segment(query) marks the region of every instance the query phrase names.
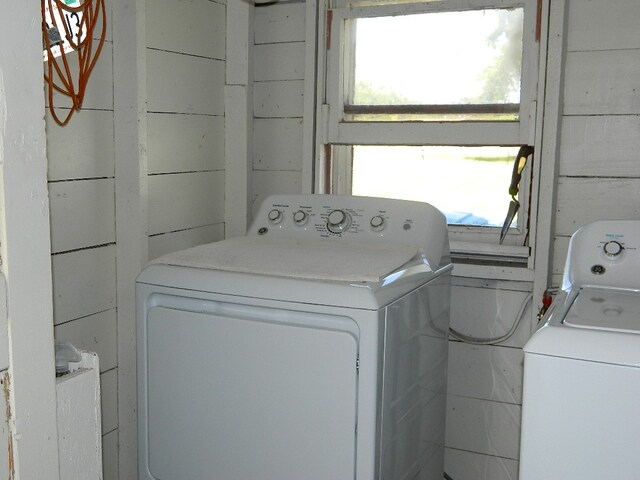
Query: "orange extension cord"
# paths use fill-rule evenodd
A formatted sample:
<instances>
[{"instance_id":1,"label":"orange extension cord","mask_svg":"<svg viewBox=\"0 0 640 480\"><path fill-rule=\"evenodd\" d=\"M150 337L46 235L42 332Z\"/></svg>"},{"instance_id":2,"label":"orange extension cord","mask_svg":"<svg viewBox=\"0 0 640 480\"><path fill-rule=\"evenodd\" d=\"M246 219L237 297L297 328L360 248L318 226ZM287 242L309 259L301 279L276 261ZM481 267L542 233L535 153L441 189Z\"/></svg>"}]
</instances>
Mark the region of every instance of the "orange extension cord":
<instances>
[{"instance_id":1,"label":"orange extension cord","mask_svg":"<svg viewBox=\"0 0 640 480\"><path fill-rule=\"evenodd\" d=\"M61 126L65 126L75 112L81 109L88 80L100 54L105 40L107 23L104 0L85 0L77 7L68 6L61 0L41 0L43 37L43 44L48 56L47 66L44 77L48 92L49 109L54 120ZM59 59L54 57L49 36L49 27L45 20L45 9L46 5L51 13L52 26L58 28L61 37L67 39L72 48L78 53L77 82L74 82L74 76L66 54L61 44ZM64 19L64 12L68 12L80 22L76 25L86 33L84 40L79 42L75 39L69 25L63 19L62 26L56 24L53 14L54 3ZM65 118L61 119L56 112L54 104L54 90L70 98L72 102L72 106ZM97 48L93 50L94 31L98 20L102 16L102 27Z\"/></svg>"}]
</instances>

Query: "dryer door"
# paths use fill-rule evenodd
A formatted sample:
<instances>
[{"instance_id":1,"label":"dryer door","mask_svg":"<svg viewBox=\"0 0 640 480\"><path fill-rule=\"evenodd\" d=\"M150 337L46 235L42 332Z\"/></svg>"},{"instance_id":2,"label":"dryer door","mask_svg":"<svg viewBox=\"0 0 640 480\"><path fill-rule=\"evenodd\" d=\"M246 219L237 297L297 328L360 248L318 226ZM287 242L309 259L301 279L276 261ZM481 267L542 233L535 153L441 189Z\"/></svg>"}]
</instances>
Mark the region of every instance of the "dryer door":
<instances>
[{"instance_id":1,"label":"dryer door","mask_svg":"<svg viewBox=\"0 0 640 480\"><path fill-rule=\"evenodd\" d=\"M146 472L141 472L141 478L195 480L207 479L226 480L301 480L353 479L355 475L356 409L358 337L357 324L349 318L197 300L181 299L162 295L163 299L148 311L146 326L146 350L139 374L146 376L142 422L141 455L146 455Z\"/></svg>"}]
</instances>

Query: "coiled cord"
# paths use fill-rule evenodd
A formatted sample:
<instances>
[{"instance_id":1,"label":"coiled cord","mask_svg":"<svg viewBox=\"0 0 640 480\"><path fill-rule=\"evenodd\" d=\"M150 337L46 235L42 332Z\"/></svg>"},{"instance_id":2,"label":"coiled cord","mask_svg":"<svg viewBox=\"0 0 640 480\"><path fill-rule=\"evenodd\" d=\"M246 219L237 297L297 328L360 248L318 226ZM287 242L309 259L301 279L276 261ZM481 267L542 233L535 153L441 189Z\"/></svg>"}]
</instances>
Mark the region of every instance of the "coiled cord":
<instances>
[{"instance_id":1,"label":"coiled cord","mask_svg":"<svg viewBox=\"0 0 640 480\"><path fill-rule=\"evenodd\" d=\"M43 43L47 57L47 68L44 77L48 92L49 109L55 122L61 126L65 126L75 112L81 109L88 81L100 54L105 40L107 24L104 0L84 0L80 5L75 7L67 5L61 0L41 0ZM53 27L61 33L65 33L60 37L65 39L78 56L78 63L77 82L74 82L74 76L62 44L60 44L60 55L58 60L53 51L57 44L52 45L49 33ZM57 114L54 102L54 90L70 98L72 105L66 117L62 118ZM94 32L100 16L102 20L98 45L94 52L93 46ZM75 19L78 32L85 32L84 38L78 33L76 39L69 23L71 18ZM60 13L61 22L57 22L54 15L54 6ZM51 26L47 25L45 11L50 12Z\"/></svg>"}]
</instances>

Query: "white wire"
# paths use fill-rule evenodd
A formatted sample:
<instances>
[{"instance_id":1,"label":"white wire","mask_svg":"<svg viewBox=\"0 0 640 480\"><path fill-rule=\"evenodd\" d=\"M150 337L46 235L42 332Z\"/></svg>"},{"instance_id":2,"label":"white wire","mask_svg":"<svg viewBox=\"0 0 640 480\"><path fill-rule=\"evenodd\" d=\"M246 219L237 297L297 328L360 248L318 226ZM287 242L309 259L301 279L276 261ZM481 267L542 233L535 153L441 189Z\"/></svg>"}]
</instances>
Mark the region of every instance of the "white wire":
<instances>
[{"instance_id":1,"label":"white wire","mask_svg":"<svg viewBox=\"0 0 640 480\"><path fill-rule=\"evenodd\" d=\"M512 326L509 331L500 337L490 338L478 338L469 336L461 333L452 328L449 329L450 336L460 341L475 345L494 345L505 341L511 337L514 334L522 320L524 312L526 308L533 298L533 294L531 293L527 295L520 308Z\"/></svg>"}]
</instances>

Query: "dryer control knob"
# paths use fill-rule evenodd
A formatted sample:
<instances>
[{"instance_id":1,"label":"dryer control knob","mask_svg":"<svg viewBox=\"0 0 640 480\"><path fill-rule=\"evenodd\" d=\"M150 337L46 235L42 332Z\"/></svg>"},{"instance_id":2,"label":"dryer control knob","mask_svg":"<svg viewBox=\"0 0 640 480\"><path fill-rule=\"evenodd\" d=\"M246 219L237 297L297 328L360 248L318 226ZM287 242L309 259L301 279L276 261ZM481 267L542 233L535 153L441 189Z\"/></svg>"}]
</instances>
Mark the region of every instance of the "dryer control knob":
<instances>
[{"instance_id":1,"label":"dryer control knob","mask_svg":"<svg viewBox=\"0 0 640 480\"><path fill-rule=\"evenodd\" d=\"M308 218L308 214L302 210L297 210L293 215L293 219L295 224L298 225L303 225L307 222Z\"/></svg>"},{"instance_id":2,"label":"dryer control knob","mask_svg":"<svg viewBox=\"0 0 640 480\"><path fill-rule=\"evenodd\" d=\"M372 217L370 221L370 225L373 230L375 231L379 231L383 229L385 225L385 221L383 217L379 215L375 215L377 216Z\"/></svg>"},{"instance_id":3,"label":"dryer control knob","mask_svg":"<svg viewBox=\"0 0 640 480\"><path fill-rule=\"evenodd\" d=\"M608 242L604 244L603 249L605 254L610 257L614 257L617 256L622 253L622 252L624 248L619 242L615 241L608 241Z\"/></svg>"},{"instance_id":4,"label":"dryer control knob","mask_svg":"<svg viewBox=\"0 0 640 480\"><path fill-rule=\"evenodd\" d=\"M271 223L276 224L280 223L282 220L283 216L281 211L277 209L272 209L268 214L268 218Z\"/></svg>"},{"instance_id":5,"label":"dryer control knob","mask_svg":"<svg viewBox=\"0 0 640 480\"><path fill-rule=\"evenodd\" d=\"M351 219L349 215L345 211L341 210L334 210L329 213L327 220L327 228L330 232L338 234L348 230L351 224Z\"/></svg>"}]
</instances>

